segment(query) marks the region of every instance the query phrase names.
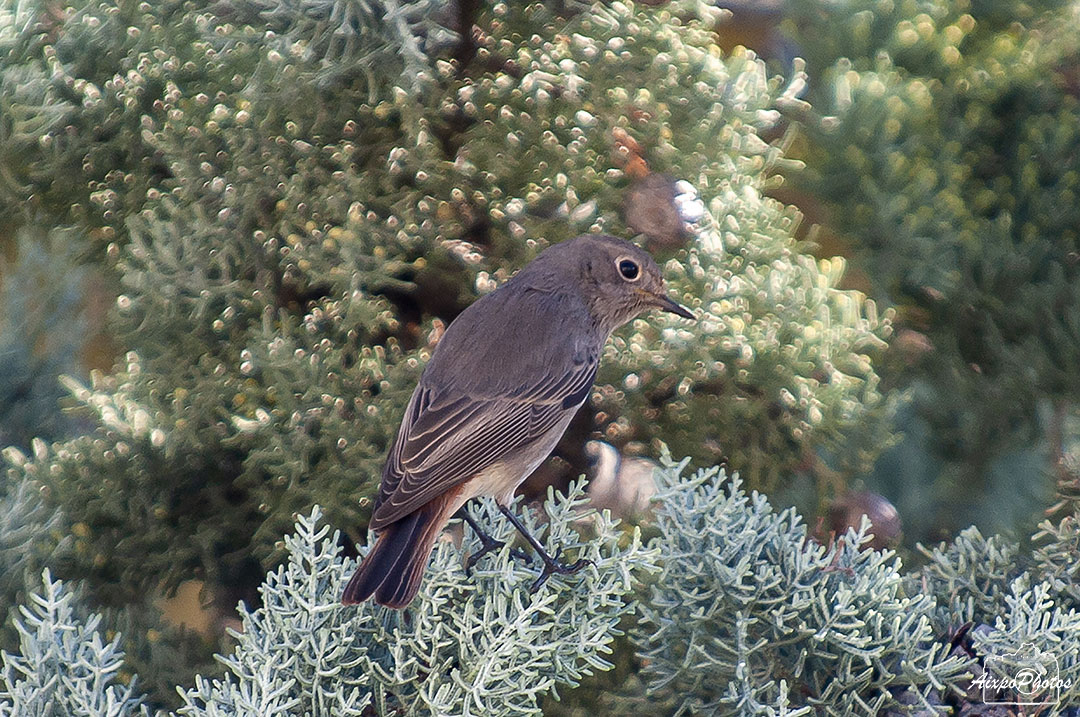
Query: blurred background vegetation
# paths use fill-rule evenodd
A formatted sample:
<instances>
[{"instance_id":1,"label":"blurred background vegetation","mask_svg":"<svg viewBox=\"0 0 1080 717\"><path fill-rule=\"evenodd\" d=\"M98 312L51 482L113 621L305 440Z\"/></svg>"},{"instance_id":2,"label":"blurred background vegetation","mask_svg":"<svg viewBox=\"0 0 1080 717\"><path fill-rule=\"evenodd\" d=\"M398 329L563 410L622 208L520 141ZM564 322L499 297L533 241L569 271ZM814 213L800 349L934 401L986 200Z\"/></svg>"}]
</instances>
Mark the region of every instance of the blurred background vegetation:
<instances>
[{"instance_id":1,"label":"blurred background vegetation","mask_svg":"<svg viewBox=\"0 0 1080 717\"><path fill-rule=\"evenodd\" d=\"M1080 147L1080 42L1071 28L1077 8L1067 3L840 3L792 2L779 25L797 42L814 82L809 96L815 117L805 123L807 168L795 183L824 204L828 224L864 272L870 294L898 308L897 329L888 358L879 366L886 385L907 391L912 400L897 418L906 440L881 458L867 482L896 500L912 538L951 534L966 524L1025 534L1050 503L1056 483L1070 484L1067 419L1075 409L1080 380L1079 303Z\"/></svg>"},{"instance_id":2,"label":"blurred background vegetation","mask_svg":"<svg viewBox=\"0 0 1080 717\"><path fill-rule=\"evenodd\" d=\"M676 292L703 316L693 329L649 318L615 337L595 394L547 465L526 486L531 496L602 466L588 440L604 441L621 460L656 458L662 441L700 465L725 464L781 504L796 505L822 538L867 514L916 561L915 543L950 538L969 525L1024 540L1047 514L1064 511L1080 493L1080 27L1075 2L876 0L642 4L664 22L627 48L594 9L566 1L525 5L425 1L371 7L362 3L267 0L121 2L14 2L0 10L0 431L10 468L5 496L41 528L35 544L61 577L85 579L96 604L115 609L139 672L161 687L205 667L238 598L249 600L298 513L318 502L352 541L360 538L388 438L441 327L548 244L590 230L635 237L658 255ZM202 591L213 618L198 635L156 621L161 596ZM63 519L43 519L22 493L25 478ZM3 586L5 606L25 594L21 564ZM707 30L665 34L696 13L712 19ZM724 67L705 50L713 42L724 48Z\"/></svg>"}]
</instances>

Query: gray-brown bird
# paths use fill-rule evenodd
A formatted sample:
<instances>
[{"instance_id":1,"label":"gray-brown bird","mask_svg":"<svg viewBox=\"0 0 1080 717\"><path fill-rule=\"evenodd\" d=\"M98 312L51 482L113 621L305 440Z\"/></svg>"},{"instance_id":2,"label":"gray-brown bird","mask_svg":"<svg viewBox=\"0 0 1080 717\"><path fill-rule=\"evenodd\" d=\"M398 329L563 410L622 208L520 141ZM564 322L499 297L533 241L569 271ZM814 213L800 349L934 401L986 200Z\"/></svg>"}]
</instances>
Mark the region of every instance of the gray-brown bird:
<instances>
[{"instance_id":1,"label":"gray-brown bird","mask_svg":"<svg viewBox=\"0 0 1080 717\"><path fill-rule=\"evenodd\" d=\"M476 301L451 323L438 344L412 396L387 459L369 528L378 532L378 540L345 588L342 600L347 605L373 598L381 605L399 609L409 605L418 591L436 539L450 518L472 498L493 495L501 511L522 534L545 563L532 589L536 589L553 573L577 572L587 561L565 566L552 557L508 508L520 483L548 456L593 386L603 345L612 331L648 309L658 308L691 319L694 314L668 297L659 268L646 252L626 241L604 235L585 235L549 247L501 287ZM480 538L484 548L469 558L470 569L481 555L503 545L485 534L466 512L463 516Z\"/></svg>"}]
</instances>

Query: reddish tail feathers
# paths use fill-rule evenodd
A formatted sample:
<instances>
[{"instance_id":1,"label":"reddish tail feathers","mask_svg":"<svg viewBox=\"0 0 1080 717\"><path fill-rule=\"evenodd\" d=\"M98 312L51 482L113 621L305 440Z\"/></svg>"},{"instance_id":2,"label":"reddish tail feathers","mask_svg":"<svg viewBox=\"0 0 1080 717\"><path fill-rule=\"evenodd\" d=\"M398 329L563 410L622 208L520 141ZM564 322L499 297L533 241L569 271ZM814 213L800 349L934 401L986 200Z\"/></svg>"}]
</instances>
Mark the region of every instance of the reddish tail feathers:
<instances>
[{"instance_id":1,"label":"reddish tail feathers","mask_svg":"<svg viewBox=\"0 0 1080 717\"><path fill-rule=\"evenodd\" d=\"M437 498L416 511L391 524L381 531L377 541L345 588L342 598L344 604L358 604L374 596L376 603L397 610L409 605L418 591L436 539L449 518L445 511L448 501Z\"/></svg>"}]
</instances>

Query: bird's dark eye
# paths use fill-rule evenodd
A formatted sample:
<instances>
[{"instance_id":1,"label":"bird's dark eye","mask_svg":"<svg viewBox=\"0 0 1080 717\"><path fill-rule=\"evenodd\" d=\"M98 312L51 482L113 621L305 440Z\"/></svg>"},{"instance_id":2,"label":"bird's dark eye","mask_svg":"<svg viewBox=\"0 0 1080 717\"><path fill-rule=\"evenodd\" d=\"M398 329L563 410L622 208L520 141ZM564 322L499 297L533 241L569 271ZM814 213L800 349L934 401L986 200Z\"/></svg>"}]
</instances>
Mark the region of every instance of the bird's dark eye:
<instances>
[{"instance_id":1,"label":"bird's dark eye","mask_svg":"<svg viewBox=\"0 0 1080 717\"><path fill-rule=\"evenodd\" d=\"M629 259L623 259L618 261L618 270L622 277L627 280L632 281L638 278L639 274L639 267L637 263Z\"/></svg>"}]
</instances>

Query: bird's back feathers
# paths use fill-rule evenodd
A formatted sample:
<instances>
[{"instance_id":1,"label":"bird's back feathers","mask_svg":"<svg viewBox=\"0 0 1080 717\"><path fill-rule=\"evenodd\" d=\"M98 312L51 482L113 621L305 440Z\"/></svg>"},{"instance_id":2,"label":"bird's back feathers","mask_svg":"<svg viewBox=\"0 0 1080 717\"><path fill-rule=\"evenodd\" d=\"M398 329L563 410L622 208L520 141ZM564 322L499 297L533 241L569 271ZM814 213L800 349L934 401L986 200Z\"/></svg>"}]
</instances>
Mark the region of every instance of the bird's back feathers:
<instances>
[{"instance_id":1,"label":"bird's back feathers","mask_svg":"<svg viewBox=\"0 0 1080 717\"><path fill-rule=\"evenodd\" d=\"M411 399L385 465L376 508L369 526L378 530L403 517L441 493L473 477L514 453L547 444L548 435L583 403L594 381L604 337L596 337L590 327L581 324L587 321L588 311L551 311L551 296L544 303L532 292L504 292L500 289L475 303L449 326ZM581 336L581 340L561 341L549 340L555 331L566 337ZM520 317L521 321L505 321L506 314ZM474 359L467 367L462 360L470 356ZM573 301L574 297L559 297L563 301ZM560 345L568 350L549 350Z\"/></svg>"}]
</instances>

